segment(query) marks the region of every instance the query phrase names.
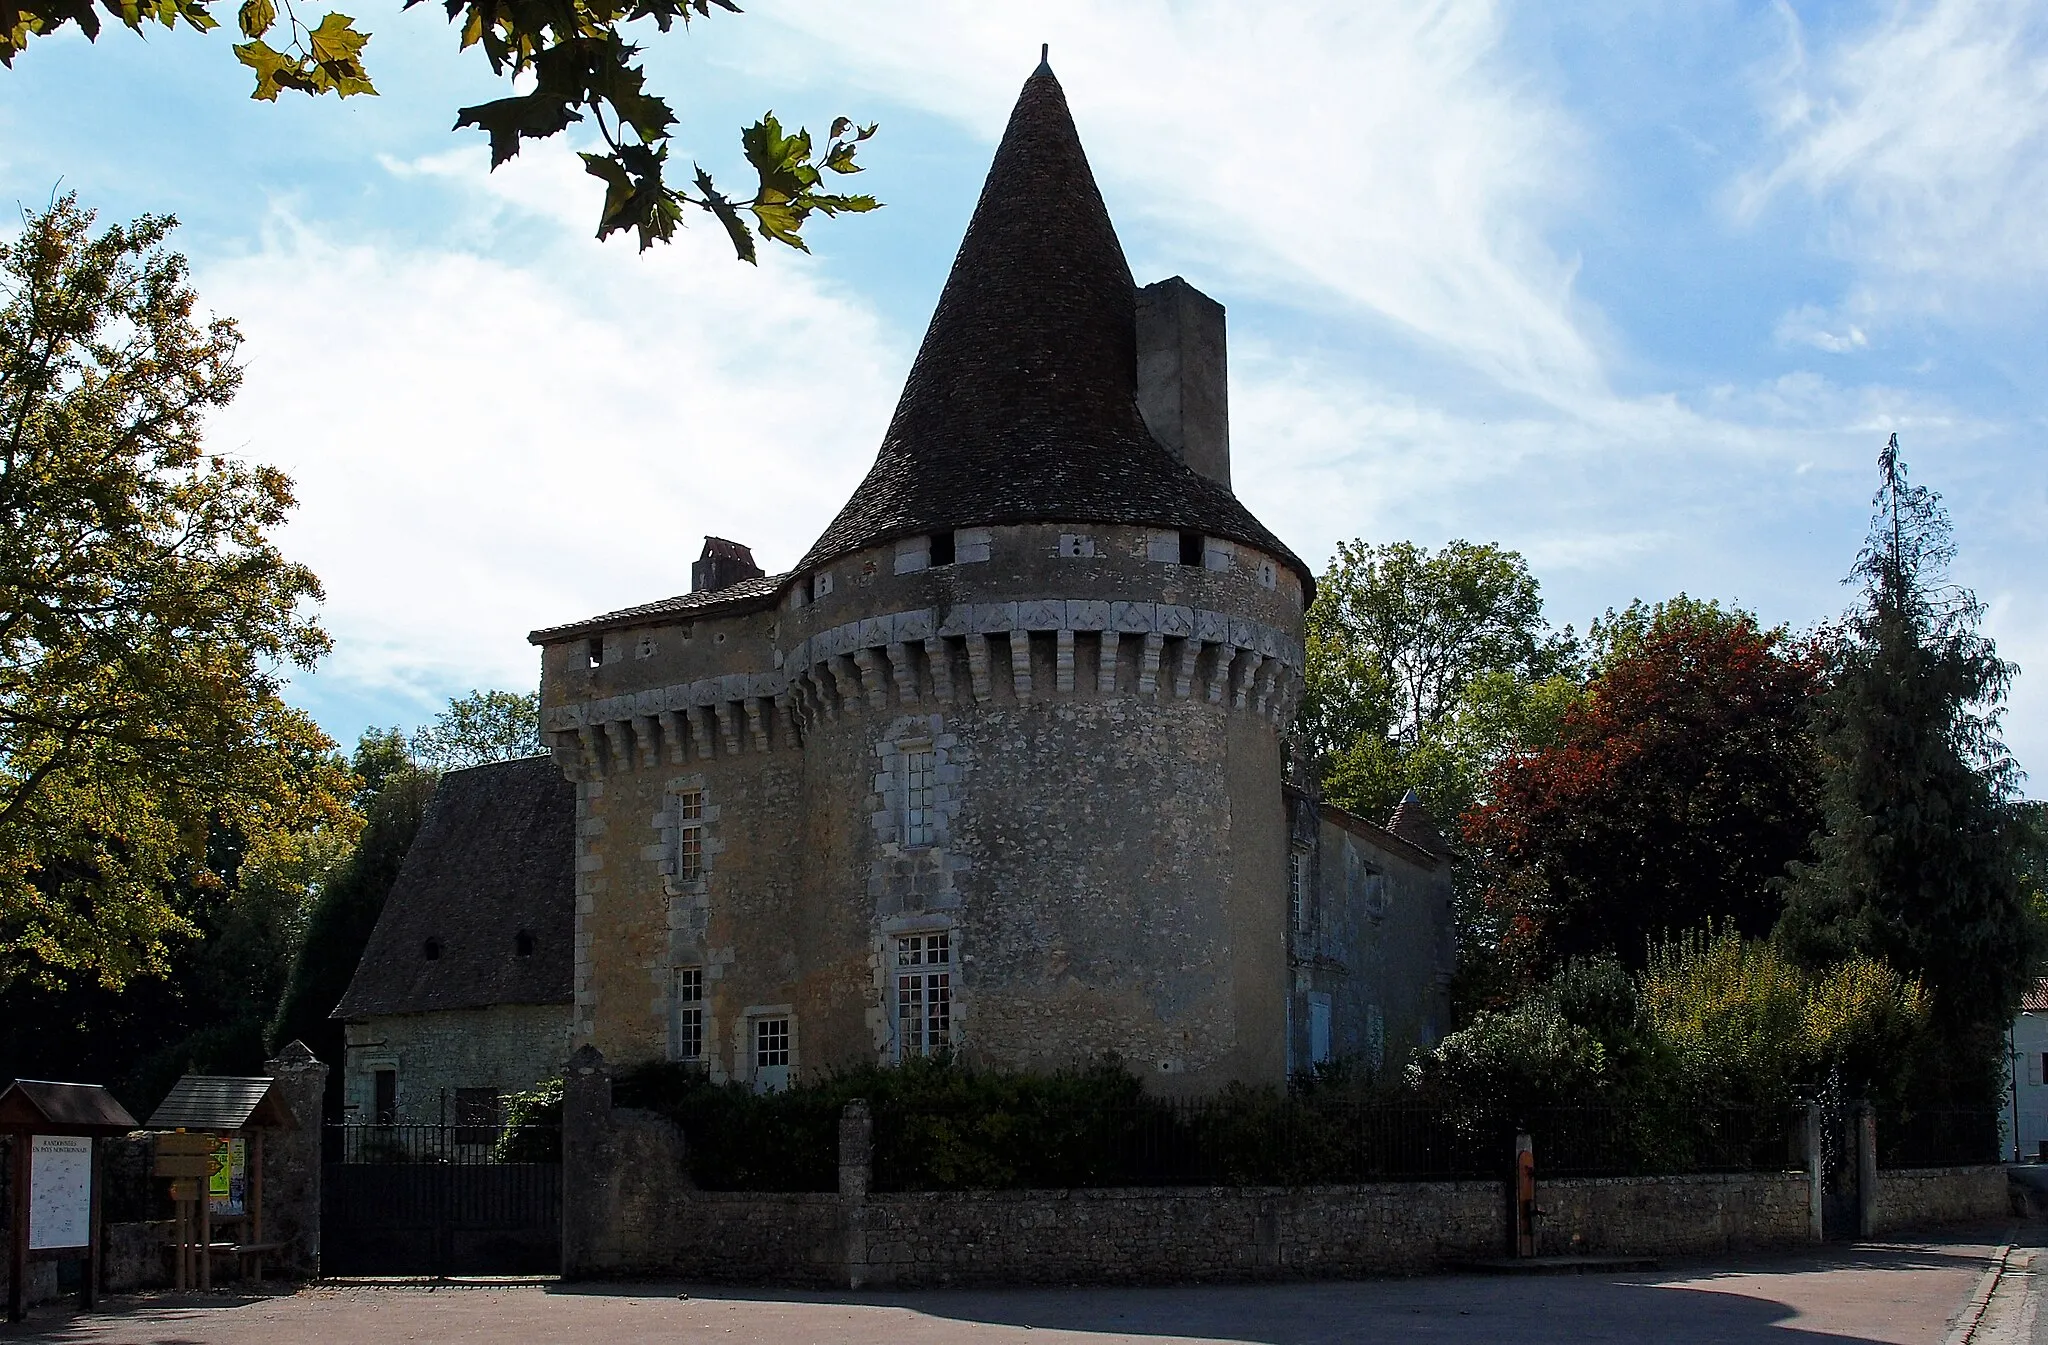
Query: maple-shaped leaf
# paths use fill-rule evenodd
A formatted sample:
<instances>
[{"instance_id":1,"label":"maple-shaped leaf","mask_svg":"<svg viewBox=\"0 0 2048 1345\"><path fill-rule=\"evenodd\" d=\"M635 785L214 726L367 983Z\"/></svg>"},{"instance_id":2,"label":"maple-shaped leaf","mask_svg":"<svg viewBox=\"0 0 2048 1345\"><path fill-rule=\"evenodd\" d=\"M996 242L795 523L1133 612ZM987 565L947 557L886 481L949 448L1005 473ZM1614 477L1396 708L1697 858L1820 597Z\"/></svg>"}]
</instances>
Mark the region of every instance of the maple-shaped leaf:
<instances>
[{"instance_id":1,"label":"maple-shaped leaf","mask_svg":"<svg viewBox=\"0 0 2048 1345\"><path fill-rule=\"evenodd\" d=\"M238 16L239 25L245 37L252 39L260 38L275 23L276 9L271 0L245 0L240 9Z\"/></svg>"},{"instance_id":2,"label":"maple-shaped leaf","mask_svg":"<svg viewBox=\"0 0 2048 1345\"><path fill-rule=\"evenodd\" d=\"M262 101L275 101L281 88L300 88L302 82L297 61L259 39L232 47L237 59L255 72L257 82L250 98Z\"/></svg>"},{"instance_id":3,"label":"maple-shaped leaf","mask_svg":"<svg viewBox=\"0 0 2048 1345\"><path fill-rule=\"evenodd\" d=\"M354 30L352 17L338 13L328 13L309 34L310 53L314 62L321 65L344 65L358 62L359 54L369 39L369 35Z\"/></svg>"}]
</instances>

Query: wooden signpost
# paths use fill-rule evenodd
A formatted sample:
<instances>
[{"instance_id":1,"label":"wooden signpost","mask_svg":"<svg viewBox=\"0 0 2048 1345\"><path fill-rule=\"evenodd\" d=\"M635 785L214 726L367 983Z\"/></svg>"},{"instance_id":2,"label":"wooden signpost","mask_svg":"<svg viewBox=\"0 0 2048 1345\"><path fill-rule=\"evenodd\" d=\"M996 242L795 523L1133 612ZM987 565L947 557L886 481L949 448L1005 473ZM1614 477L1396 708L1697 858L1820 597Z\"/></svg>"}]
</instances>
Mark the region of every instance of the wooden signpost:
<instances>
[{"instance_id":1,"label":"wooden signpost","mask_svg":"<svg viewBox=\"0 0 2048 1345\"><path fill-rule=\"evenodd\" d=\"M215 1256L230 1257L241 1272L261 1274L265 1258L283 1249L264 1238L262 1201L264 1135L269 1130L292 1124L289 1113L271 1092L271 1078L191 1075L181 1078L148 1122L156 1132L155 1176L169 1179L177 1213L174 1240L174 1282L178 1288L212 1288ZM240 1233L216 1242L216 1227Z\"/></svg>"},{"instance_id":2,"label":"wooden signpost","mask_svg":"<svg viewBox=\"0 0 2048 1345\"><path fill-rule=\"evenodd\" d=\"M79 1306L88 1311L96 1305L98 1279L101 1186L99 1138L135 1129L135 1120L99 1085L17 1079L0 1093L0 1132L10 1136L13 1158L8 1320L20 1322L26 1313L28 1268L32 1261L74 1259L86 1261Z\"/></svg>"}]
</instances>

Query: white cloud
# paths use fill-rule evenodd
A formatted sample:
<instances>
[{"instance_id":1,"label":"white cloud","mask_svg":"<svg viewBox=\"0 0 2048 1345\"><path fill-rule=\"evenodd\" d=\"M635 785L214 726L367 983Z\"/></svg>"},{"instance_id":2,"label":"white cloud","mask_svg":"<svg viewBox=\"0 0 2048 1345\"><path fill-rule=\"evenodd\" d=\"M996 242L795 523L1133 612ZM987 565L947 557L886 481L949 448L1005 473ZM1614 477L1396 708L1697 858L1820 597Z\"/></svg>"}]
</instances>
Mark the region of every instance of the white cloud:
<instances>
[{"instance_id":1,"label":"white cloud","mask_svg":"<svg viewBox=\"0 0 2048 1345\"><path fill-rule=\"evenodd\" d=\"M1426 5L1379 0L1247 6L1239 0L1121 0L1115 5L1059 0L1023 7L926 0L873 0L852 25L828 7L772 0L757 12L828 42L832 76L963 122L993 142L1044 38L1117 218L1127 227L1143 212L1161 225L1173 253L1136 262L1190 268L1198 284L1266 292L1307 307L1370 312L1517 391L1546 398L1598 391L1601 361L1575 310L1575 262L1550 251L1540 225L1590 186L1575 168L1578 133L1560 106L1505 56L1503 7L1489 0L1448 0Z\"/></svg>"},{"instance_id":2,"label":"white cloud","mask_svg":"<svg viewBox=\"0 0 2048 1345\"><path fill-rule=\"evenodd\" d=\"M805 258L775 257L757 270L733 265L720 235L690 230L671 250L636 256L629 243L591 244L563 156L532 156L487 177L475 161L454 179L489 197L480 219L494 211L577 210L574 222L515 264L478 252L348 244L286 214L274 214L252 255L202 267L198 285L208 304L239 317L249 338L246 389L212 430L216 446L281 465L295 477L301 504L281 543L325 579L325 622L338 640L320 678L419 707L472 684L532 685L538 662L525 631L678 592L707 532L746 541L769 569L793 563L872 459L903 357L864 307L823 283Z\"/></svg>"},{"instance_id":3,"label":"white cloud","mask_svg":"<svg viewBox=\"0 0 2048 1345\"><path fill-rule=\"evenodd\" d=\"M1766 92L1781 144L1771 160L1736 184L1738 216L1753 221L1781 196L1798 192L1820 203L1825 213L1828 246L1857 266L1867 302L1946 313L2037 291L2048 278L2048 236L2040 223L2048 211L2048 11L2033 0L1925 0L1893 6L1877 24L1815 57L1806 53L1804 32L1789 6L1790 56Z\"/></svg>"},{"instance_id":4,"label":"white cloud","mask_svg":"<svg viewBox=\"0 0 2048 1345\"><path fill-rule=\"evenodd\" d=\"M1783 315L1777 324L1774 335L1780 345L1806 345L1831 353L1841 354L1868 348L1869 340L1862 327L1814 305L1804 305Z\"/></svg>"}]
</instances>

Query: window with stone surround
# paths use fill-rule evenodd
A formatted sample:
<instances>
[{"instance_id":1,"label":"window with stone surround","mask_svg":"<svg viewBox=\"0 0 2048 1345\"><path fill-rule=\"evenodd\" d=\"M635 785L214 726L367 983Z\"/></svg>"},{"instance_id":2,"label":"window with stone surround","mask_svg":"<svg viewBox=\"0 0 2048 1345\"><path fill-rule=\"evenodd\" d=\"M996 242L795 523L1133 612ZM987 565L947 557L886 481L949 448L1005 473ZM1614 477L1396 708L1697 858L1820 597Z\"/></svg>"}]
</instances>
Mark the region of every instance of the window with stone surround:
<instances>
[{"instance_id":1,"label":"window with stone surround","mask_svg":"<svg viewBox=\"0 0 2048 1345\"><path fill-rule=\"evenodd\" d=\"M907 847L928 847L935 843L936 806L938 801L936 752L929 743L901 745L903 786L900 828L901 844Z\"/></svg>"},{"instance_id":2,"label":"window with stone surround","mask_svg":"<svg viewBox=\"0 0 2048 1345\"><path fill-rule=\"evenodd\" d=\"M705 792L699 788L679 790L676 795L677 839L676 874L681 881L694 882L703 877L703 837L705 809Z\"/></svg>"},{"instance_id":3,"label":"window with stone surround","mask_svg":"<svg viewBox=\"0 0 2048 1345\"><path fill-rule=\"evenodd\" d=\"M705 1014L703 968L698 966L678 968L676 975L676 1029L673 1042L672 1059L694 1063L703 1059Z\"/></svg>"},{"instance_id":4,"label":"window with stone surround","mask_svg":"<svg viewBox=\"0 0 2048 1345\"><path fill-rule=\"evenodd\" d=\"M777 1091L788 1087L793 1054L791 1020L787 1015L758 1016L752 1020L752 1083L757 1092Z\"/></svg>"},{"instance_id":5,"label":"window with stone surround","mask_svg":"<svg viewBox=\"0 0 2048 1345\"><path fill-rule=\"evenodd\" d=\"M1309 898L1310 854L1304 850L1292 850L1289 856L1288 879L1290 928L1298 932L1308 929L1311 905Z\"/></svg>"},{"instance_id":6,"label":"window with stone surround","mask_svg":"<svg viewBox=\"0 0 2048 1345\"><path fill-rule=\"evenodd\" d=\"M896 987L899 1057L933 1055L950 1047L951 978L952 966L950 933L940 932L899 937L896 942Z\"/></svg>"}]
</instances>

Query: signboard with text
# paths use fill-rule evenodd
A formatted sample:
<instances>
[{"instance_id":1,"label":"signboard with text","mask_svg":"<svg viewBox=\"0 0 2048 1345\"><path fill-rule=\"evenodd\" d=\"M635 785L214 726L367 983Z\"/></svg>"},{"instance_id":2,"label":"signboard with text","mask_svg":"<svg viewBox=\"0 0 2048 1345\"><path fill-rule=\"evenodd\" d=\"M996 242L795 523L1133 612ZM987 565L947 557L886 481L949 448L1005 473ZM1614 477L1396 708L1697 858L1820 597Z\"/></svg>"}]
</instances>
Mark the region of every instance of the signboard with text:
<instances>
[{"instance_id":1,"label":"signboard with text","mask_svg":"<svg viewBox=\"0 0 2048 1345\"><path fill-rule=\"evenodd\" d=\"M32 1137L29 1213L29 1250L51 1250L85 1248L91 1243L91 1195L93 1140L82 1136L36 1135Z\"/></svg>"}]
</instances>

